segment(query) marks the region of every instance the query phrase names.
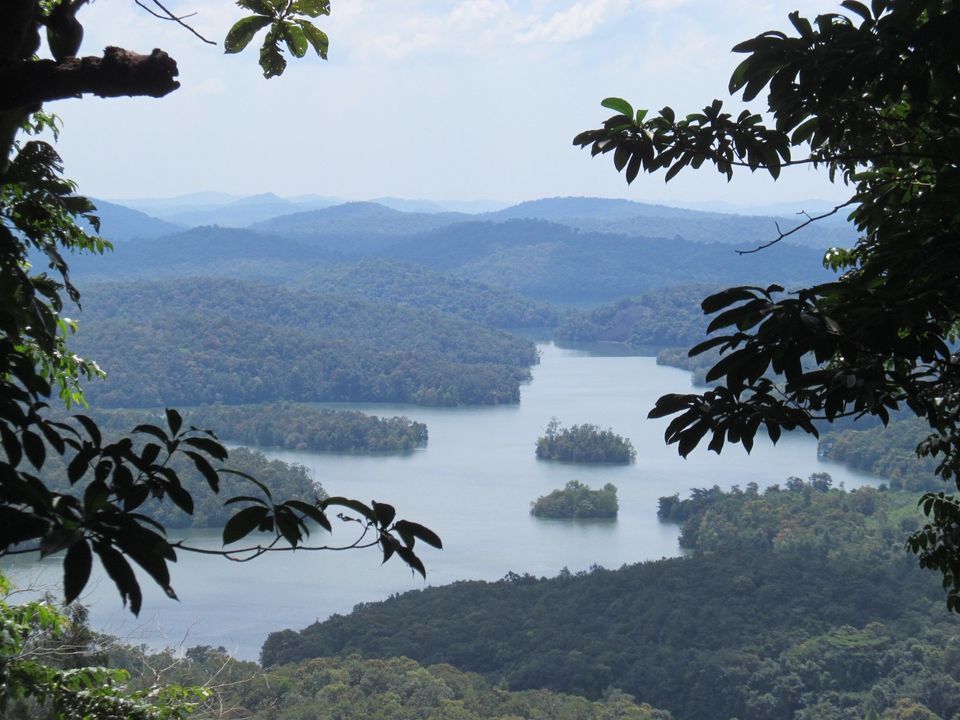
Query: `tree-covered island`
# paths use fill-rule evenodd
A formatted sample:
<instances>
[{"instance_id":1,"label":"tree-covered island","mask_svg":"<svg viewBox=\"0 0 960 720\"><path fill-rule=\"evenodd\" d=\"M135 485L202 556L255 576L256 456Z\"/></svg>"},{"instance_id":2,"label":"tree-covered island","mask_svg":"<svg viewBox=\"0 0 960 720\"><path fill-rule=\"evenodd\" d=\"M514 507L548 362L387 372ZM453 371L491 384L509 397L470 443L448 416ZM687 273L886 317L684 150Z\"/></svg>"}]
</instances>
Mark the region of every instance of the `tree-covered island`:
<instances>
[{"instance_id":1,"label":"tree-covered island","mask_svg":"<svg viewBox=\"0 0 960 720\"><path fill-rule=\"evenodd\" d=\"M427 445L428 429L424 423L413 421L406 416L380 417L356 411L316 407L310 404L281 402L249 405L212 405L195 408L185 413L185 420L193 425L217 428L218 435L226 441L257 446L326 452L375 453L408 452ZM160 410L117 409L95 411L93 415L102 428L118 431L161 415Z\"/></svg>"},{"instance_id":2,"label":"tree-covered island","mask_svg":"<svg viewBox=\"0 0 960 720\"><path fill-rule=\"evenodd\" d=\"M602 489L593 490L588 486L576 480L570 480L563 489L555 490L531 503L531 514L537 517L560 519L581 518L616 518L618 511L617 490L613 484L607 483Z\"/></svg>"},{"instance_id":3,"label":"tree-covered island","mask_svg":"<svg viewBox=\"0 0 960 720\"><path fill-rule=\"evenodd\" d=\"M552 418L548 424L545 434L536 441L536 457L541 460L550 460L587 463L630 463L635 460L636 452L630 440L615 433L611 429L601 430L598 426L591 424L574 425L569 428L562 428L557 418Z\"/></svg>"}]
</instances>

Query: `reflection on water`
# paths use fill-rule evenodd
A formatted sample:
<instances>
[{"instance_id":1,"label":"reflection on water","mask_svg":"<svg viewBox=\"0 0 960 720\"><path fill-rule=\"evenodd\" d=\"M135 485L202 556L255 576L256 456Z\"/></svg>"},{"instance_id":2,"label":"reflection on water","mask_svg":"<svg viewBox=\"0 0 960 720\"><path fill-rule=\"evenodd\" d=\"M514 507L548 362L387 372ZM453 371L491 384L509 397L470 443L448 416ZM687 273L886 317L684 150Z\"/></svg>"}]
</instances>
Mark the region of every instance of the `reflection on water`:
<instances>
[{"instance_id":1,"label":"reflection on water","mask_svg":"<svg viewBox=\"0 0 960 720\"><path fill-rule=\"evenodd\" d=\"M574 573L596 564L608 567L679 554L676 527L656 521L657 498L715 484L725 488L755 482L762 488L795 476L825 471L848 487L881 481L817 458L815 440L799 436L786 436L776 447L760 439L750 456L738 447L728 447L720 457L699 448L685 460L663 444L665 422L645 419L659 394L690 390L689 373L656 365L653 357L602 355L544 345L541 365L533 368L533 381L522 388L521 404L501 407L435 408L389 405L340 405L378 414L404 414L429 426L429 447L403 455L368 456L269 450L267 455L307 466L329 493L394 503L400 516L428 525L443 537L445 550L423 549L429 584L445 584L461 579L497 580L509 572L553 576L565 567ZM134 623L121 609L112 584L102 580L86 595L97 627L152 644L199 644L222 645L244 657L255 658L267 632L288 627L299 628L337 612L348 612L355 603L380 600L393 593L424 587L424 582L395 560L382 567L377 551L277 553L244 565L182 553L173 572L174 586L183 602L175 603L146 586L143 619ZM594 423L630 438L637 450L636 464L596 467L536 461L533 446L553 416L565 424ZM620 511L618 521L578 522L536 519L528 515L531 502L574 478L596 488L610 481L617 487ZM58 581L59 561L50 558L38 564L25 559L6 563L20 583L33 578L50 583ZM197 531L188 536L198 546L219 547L217 531ZM334 542L349 542L354 525L335 525Z\"/></svg>"}]
</instances>

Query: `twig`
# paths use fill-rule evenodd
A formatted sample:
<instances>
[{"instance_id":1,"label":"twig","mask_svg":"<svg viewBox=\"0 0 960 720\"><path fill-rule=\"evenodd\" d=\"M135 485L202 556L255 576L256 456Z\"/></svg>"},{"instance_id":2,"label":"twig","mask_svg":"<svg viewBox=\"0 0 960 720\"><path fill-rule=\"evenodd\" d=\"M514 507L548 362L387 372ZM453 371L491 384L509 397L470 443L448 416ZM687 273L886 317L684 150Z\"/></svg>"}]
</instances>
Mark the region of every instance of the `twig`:
<instances>
[{"instance_id":1,"label":"twig","mask_svg":"<svg viewBox=\"0 0 960 720\"><path fill-rule=\"evenodd\" d=\"M205 37L189 24L183 21L186 19L195 16L196 12L181 16L175 15L158 0L151 0L153 4L160 8L163 12L162 14L157 12L144 3L142 0L134 0L137 5L153 16L159 19L175 22L188 30L202 41L211 45L216 45L217 43Z\"/></svg>"},{"instance_id":2,"label":"twig","mask_svg":"<svg viewBox=\"0 0 960 720\"><path fill-rule=\"evenodd\" d=\"M775 239L759 245L751 250L737 250L736 253L740 255L752 254L768 248L795 233L817 221L824 219L833 215L843 208L851 205L856 202L853 198L837 206L831 210L820 215L812 216L805 212L801 213L808 218L799 225L785 232L780 229L779 223L774 223L777 229L778 235Z\"/></svg>"},{"instance_id":3,"label":"twig","mask_svg":"<svg viewBox=\"0 0 960 720\"><path fill-rule=\"evenodd\" d=\"M268 545L257 545L243 548L228 550L224 549L216 550L185 545L182 540L171 544L172 548L200 554L221 556L235 562L247 562L269 552L289 552L294 550L313 551L342 551L372 547L379 543L379 538L366 543L362 542L368 533L369 527L354 542L343 546L315 546L299 545L295 547L274 547L280 538L276 538Z\"/></svg>"}]
</instances>

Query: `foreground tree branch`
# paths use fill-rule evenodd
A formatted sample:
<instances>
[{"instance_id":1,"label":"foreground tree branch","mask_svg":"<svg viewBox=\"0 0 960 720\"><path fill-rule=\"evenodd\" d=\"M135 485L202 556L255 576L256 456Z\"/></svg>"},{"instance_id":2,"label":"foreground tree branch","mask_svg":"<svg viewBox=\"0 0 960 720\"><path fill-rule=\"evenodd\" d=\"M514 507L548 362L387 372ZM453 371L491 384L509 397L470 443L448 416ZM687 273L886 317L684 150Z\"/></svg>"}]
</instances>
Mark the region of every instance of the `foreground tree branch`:
<instances>
[{"instance_id":1,"label":"foreground tree branch","mask_svg":"<svg viewBox=\"0 0 960 720\"><path fill-rule=\"evenodd\" d=\"M95 56L68 59L60 63L50 60L23 61L0 69L0 110L37 106L44 102L91 94L102 97L139 96L162 97L179 88L180 83L175 80L178 74L177 62L163 51L155 48L148 56L117 47L107 47L102 58Z\"/></svg>"}]
</instances>

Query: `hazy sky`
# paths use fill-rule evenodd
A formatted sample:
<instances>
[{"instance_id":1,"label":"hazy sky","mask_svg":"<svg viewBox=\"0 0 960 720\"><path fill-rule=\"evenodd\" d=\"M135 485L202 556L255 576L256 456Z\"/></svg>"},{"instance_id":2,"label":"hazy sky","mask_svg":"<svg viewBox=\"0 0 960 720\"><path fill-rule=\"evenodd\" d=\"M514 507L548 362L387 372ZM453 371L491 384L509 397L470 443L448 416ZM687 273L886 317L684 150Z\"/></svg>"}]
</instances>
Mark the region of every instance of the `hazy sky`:
<instances>
[{"instance_id":1,"label":"hazy sky","mask_svg":"<svg viewBox=\"0 0 960 720\"><path fill-rule=\"evenodd\" d=\"M163 196L206 190L245 194L271 191L281 195L321 194L357 199L388 195L415 198L520 200L559 195L589 195L669 202L713 201L772 202L847 195L810 170L796 168L777 183L744 173L728 184L713 172L685 173L666 186L660 176L642 176L629 188L608 159L595 158L570 144L576 132L597 126L611 114L598 103L610 94L625 97L637 107L659 108L668 103L682 113L698 110L713 97L725 97L726 82L739 57L728 52L735 43L767 29L788 27L787 13L795 8L810 15L837 9L831 1L675 0L333 0L332 15L318 23L331 37L330 60L293 60L282 78L263 80L254 48L230 57L172 24L155 20L129 0L97 0L80 11L87 32L82 54L100 53L110 43L142 52L161 46L179 61L181 89L164 99L82 99L47 104L65 120L60 146L69 174L87 194L108 198ZM191 23L218 42L241 11L228 1L186 0L168 4L180 12L197 12Z\"/></svg>"}]
</instances>

